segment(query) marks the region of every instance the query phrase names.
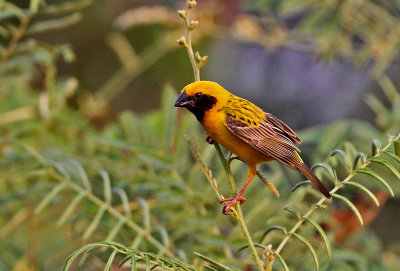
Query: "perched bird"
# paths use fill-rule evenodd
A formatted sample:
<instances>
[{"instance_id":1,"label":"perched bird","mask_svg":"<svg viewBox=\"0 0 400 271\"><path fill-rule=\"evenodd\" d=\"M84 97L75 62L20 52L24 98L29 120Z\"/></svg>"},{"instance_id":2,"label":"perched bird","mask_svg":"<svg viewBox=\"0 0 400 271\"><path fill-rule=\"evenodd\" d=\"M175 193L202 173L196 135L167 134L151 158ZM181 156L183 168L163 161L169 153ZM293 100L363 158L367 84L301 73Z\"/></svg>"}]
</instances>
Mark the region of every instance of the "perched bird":
<instances>
[{"instance_id":1,"label":"perched bird","mask_svg":"<svg viewBox=\"0 0 400 271\"><path fill-rule=\"evenodd\" d=\"M325 197L330 199L331 196L326 188L322 183L303 161L299 154L300 151L297 146L301 141L293 130L283 122L271 114L266 112L247 100L236 96L230 93L217 83L209 81L199 81L190 84L185 87L175 103L174 107L184 107L193 113L206 131L211 139L217 142L235 154L246 163L249 169L247 180L238 194L232 198L223 199L220 203L225 204L222 211L225 215L230 214L230 208L235 206L237 202L243 203L247 200L241 196L256 173L256 166L261 163L276 160L291 168L303 173Z\"/></svg>"}]
</instances>

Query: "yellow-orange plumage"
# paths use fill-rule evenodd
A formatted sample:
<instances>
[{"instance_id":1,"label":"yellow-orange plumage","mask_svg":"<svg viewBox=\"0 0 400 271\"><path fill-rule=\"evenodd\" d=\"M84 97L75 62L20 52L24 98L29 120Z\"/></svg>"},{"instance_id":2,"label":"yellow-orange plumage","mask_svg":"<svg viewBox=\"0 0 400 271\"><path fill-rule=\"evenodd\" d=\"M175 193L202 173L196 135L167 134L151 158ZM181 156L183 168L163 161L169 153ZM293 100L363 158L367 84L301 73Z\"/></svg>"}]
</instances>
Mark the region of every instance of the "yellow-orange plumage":
<instances>
[{"instance_id":1,"label":"yellow-orange plumage","mask_svg":"<svg viewBox=\"0 0 400 271\"><path fill-rule=\"evenodd\" d=\"M211 138L240 157L249 167L249 176L242 190L234 198L225 200L224 213L228 214L230 209L237 201L244 202L245 200L241 196L247 185L256 173L256 166L261 163L273 160L277 160L286 165L301 172L312 181L315 186L327 197L331 197L329 193L312 171L304 164L298 153L300 151L295 144L299 144L301 141L297 136L293 130L280 120L269 113L265 112L252 103L242 98L235 96L216 83L208 81L200 81L186 85L174 106L184 107L188 108L198 119Z\"/></svg>"}]
</instances>

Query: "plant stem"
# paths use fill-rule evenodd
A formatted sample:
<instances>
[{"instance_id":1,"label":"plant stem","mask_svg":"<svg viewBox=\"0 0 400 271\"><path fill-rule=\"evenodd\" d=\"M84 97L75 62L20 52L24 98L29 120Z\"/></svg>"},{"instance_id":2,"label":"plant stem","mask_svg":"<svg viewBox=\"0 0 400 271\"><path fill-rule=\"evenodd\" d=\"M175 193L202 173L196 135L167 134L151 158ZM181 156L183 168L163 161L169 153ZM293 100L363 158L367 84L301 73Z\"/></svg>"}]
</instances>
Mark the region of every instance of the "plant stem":
<instances>
[{"instance_id":1,"label":"plant stem","mask_svg":"<svg viewBox=\"0 0 400 271\"><path fill-rule=\"evenodd\" d=\"M190 10L188 6L187 5L186 12L185 24L186 26L186 34L187 46L185 46L186 49L189 56L193 71L195 81L200 81L200 69L196 64L196 62L192 46L192 36L190 27L190 23L189 16Z\"/></svg>"},{"instance_id":2,"label":"plant stem","mask_svg":"<svg viewBox=\"0 0 400 271\"><path fill-rule=\"evenodd\" d=\"M20 23L18 27L13 31L13 35L7 47L2 53L0 57L0 67L13 55L16 49L19 42L23 37L31 20L32 16L29 14L24 14L17 17L20 19Z\"/></svg>"},{"instance_id":3,"label":"plant stem","mask_svg":"<svg viewBox=\"0 0 400 271\"><path fill-rule=\"evenodd\" d=\"M221 149L220 145L216 142L214 142L214 146L217 152L218 156L220 159L223 165L226 175L230 176L230 168L226 158L225 157ZM236 192L235 189L235 184L231 182L231 186L233 191Z\"/></svg>"},{"instance_id":4,"label":"plant stem","mask_svg":"<svg viewBox=\"0 0 400 271\"><path fill-rule=\"evenodd\" d=\"M243 234L246 240L253 258L253 259L257 266L259 270L264 270L261 263L262 263L257 252L253 241L247 227L241 208L240 203L237 203L235 207L236 213L238 215L233 215L232 217L238 221L241 227L242 231ZM227 159L225 157L219 145L220 144L214 143L215 148L222 163L228 178L230 182L231 190L232 194L236 194L236 189L234 179L230 169L230 166Z\"/></svg>"}]
</instances>

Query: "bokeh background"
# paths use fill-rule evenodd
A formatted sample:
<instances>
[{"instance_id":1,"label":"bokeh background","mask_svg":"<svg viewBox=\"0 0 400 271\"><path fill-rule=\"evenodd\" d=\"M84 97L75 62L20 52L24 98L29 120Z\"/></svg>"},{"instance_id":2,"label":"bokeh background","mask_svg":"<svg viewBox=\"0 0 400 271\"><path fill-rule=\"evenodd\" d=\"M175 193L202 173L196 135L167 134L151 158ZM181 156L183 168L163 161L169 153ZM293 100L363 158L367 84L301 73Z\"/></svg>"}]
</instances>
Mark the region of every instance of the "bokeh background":
<instances>
[{"instance_id":1,"label":"bokeh background","mask_svg":"<svg viewBox=\"0 0 400 271\"><path fill-rule=\"evenodd\" d=\"M358 150L368 153L373 137L386 142L386 134L397 134L400 129L399 107L400 65L398 54L400 42L400 1L344 0L315 1L269 0L199 0L192 16L201 22L194 33L193 47L209 59L201 71L202 80L216 81L232 92L253 102L277 116L296 130L304 142L301 148L309 164L327 160L330 150L347 147L349 142ZM111 147L97 151L107 157L96 160L95 143L75 142L68 148L68 140L77 140L88 129L91 135L98 133L114 139L124 133L114 127L124 122L121 112L132 111L139 125L142 121L161 126L160 111L168 107L165 88L176 95L185 85L194 80L187 52L175 42L185 31L183 23L175 11L184 8L186 1L120 0L92 1L83 1L79 20L61 30L50 31L34 31L27 37L54 46L68 43L74 57L55 58L54 65L56 71L55 80L73 79L76 85L75 92L66 98L67 108L79 114L54 120L66 125L58 130L47 123L43 128L62 133L74 118L80 119L79 127L64 138L60 135L46 147L33 137L29 140L37 151L57 148L76 159L90 172L106 165L109 158L113 156L112 166L117 163L119 152L111 154ZM400 236L398 213L400 209L398 181L393 176L385 175L395 187L395 197L391 198L379 185L372 185L373 190L382 202L381 208L372 208L362 193L350 190L345 193L361 209L367 225L363 230L345 206L335 206L320 223L332 233L340 257L345 258L346 252L343 247L356 252L350 255L348 262L357 259L364 263L330 267L323 270L397 270ZM72 249L83 242L77 241L65 246L69 237L76 240L84 222L78 225L66 226L61 232L70 234L68 238L59 238L55 260L46 260L39 233L33 241L41 252L36 255L24 252L27 248L13 244L16 251L3 259L0 254L3 270L53 270ZM162 202L163 197L154 199L157 188L143 186L147 174L135 185L131 185L129 165L137 163L129 160L129 154L124 153L126 160L114 168L116 183L127 189L128 195ZM37 94L47 91L48 69L38 59L28 68L30 88ZM278 188L289 190L300 177L277 165L263 167L273 183L276 177ZM183 126L186 134L192 128L201 147L210 156L211 151L204 141L198 124ZM167 225L167 232L176 230L176 225L183 222L181 217L169 225L168 219L157 213L156 207L153 222ZM135 169L146 170L154 167L155 173L163 167L149 158L141 159ZM16 130L6 121L0 122L0 134L5 138L12 138ZM7 227L2 250L16 240ZM45 12L33 18L32 23L45 21L54 15ZM25 10L32 4L28 1L16 0L12 4ZM188 232L176 239L178 243L194 242ZM3 15L2 28L16 23L15 19ZM14 210L7 206L2 226L7 224ZM6 171L12 163L3 154L2 171ZM288 203L283 199L291 197L289 192L273 207L279 208ZM215 215L210 210L218 210L217 198L210 199L216 206L208 208L207 215ZM312 270L300 261L295 270ZM68 202L74 197L70 195L63 199L57 199L58 203ZM271 213L266 222L256 222L253 226L274 221ZM10 104L1 108L4 114L13 108ZM2 36L2 46L9 44L9 37ZM46 1L46 5L61 4L65 1ZM16 133L15 138L26 140L26 134ZM87 218L93 217L90 208L85 207ZM390 96L388 89L397 91L397 96ZM84 240L103 240L99 232L95 238ZM39 201L39 197L25 203L29 205ZM180 247L191 252L192 248L187 244ZM221 245L220 239L206 244ZM135 143L146 146L151 142L140 141ZM3 89L3 106L8 93ZM245 168L240 168L237 174L245 174ZM213 255L220 255L207 248L203 248ZM252 268L239 261L241 268ZM7 205L11 200L4 196L3 201ZM198 168L198 177L206 185ZM10 183L13 178L9 173L6 178ZM338 176L346 176L342 171L338 169ZM178 159L174 166L181 170ZM61 212L59 205L53 214ZM193 117L187 116L188 121L195 121ZM52 160L61 155L50 155ZM138 248L153 249L145 245ZM199 246L202 242L194 238ZM356 256L358 252L366 257ZM79 223L75 216L72 221Z\"/></svg>"},{"instance_id":2,"label":"bokeh background","mask_svg":"<svg viewBox=\"0 0 400 271\"><path fill-rule=\"evenodd\" d=\"M225 87L259 104L278 115L295 128L303 128L334 121L343 118L360 118L372 121L373 115L365 103L365 95L370 92L379 93L380 87L369 75L373 60L369 60L359 65L353 59L344 57L348 49L332 44L332 48L313 48L313 41L305 41L306 37L299 37L297 42L294 37L286 37L290 31L304 27L302 21L312 7L312 1L308 1L291 11L289 7L281 17L277 10L283 6L292 4L279 4L272 1L238 1L201 1L200 9L204 8L206 12L199 15L211 20L195 35L199 38L196 47L201 51L206 52L210 59L202 74L202 79L220 82ZM172 12L180 7L178 1L98 1L91 9L87 9L81 22L64 31L62 35L46 35L45 38L57 42L66 42L71 44L77 56L77 61L62 67L61 72L74 75L80 78L82 86L90 91L104 90L104 86L121 66L109 41L113 32L123 33L138 54L149 48L163 33L181 28L181 22ZM162 52L155 50L154 57L158 57L157 62L141 71L137 76L132 76L122 89L114 90L113 109L120 110L128 108L141 112L160 106L159 91L167 81L178 89L192 81L192 75L185 51L167 42L165 47L172 46ZM395 60L384 68L395 84L397 84L398 65ZM341 39L339 31L351 31L337 23L338 31L319 39L328 43L333 40ZM321 18L321 25L315 27L317 32L335 24ZM388 11L396 14L398 6L396 0L386 4ZM349 37L356 48L360 42L348 33ZM343 7L343 12L352 12ZM298 111L302 114L291 114ZM385 36L378 36L385 40Z\"/></svg>"},{"instance_id":3,"label":"bokeh background","mask_svg":"<svg viewBox=\"0 0 400 271\"><path fill-rule=\"evenodd\" d=\"M370 59L360 64L353 60L351 53L340 47L340 31L352 31L327 16L320 18L320 25L315 25L315 31L322 31L329 27L341 29L324 34L314 40L305 41L308 37L285 37L298 28L306 28L303 21L316 2L306 1L298 6L284 1L221 1L199 1L199 16L208 19L197 34L195 48L210 57L206 67L202 71L202 80L216 81L230 91L251 101L279 117L296 130L332 123L339 120L357 118L373 123L375 115L366 102L366 96L372 93L382 98L382 92L371 71L376 63ZM166 82L178 90L194 80L186 52L171 42L175 41L174 30L182 27L182 23L173 12L183 6L177 1L99 1L86 11L82 21L60 34L44 37L53 42L71 43L78 60L62 67L60 72L74 75L81 79L81 86L91 92L104 91L105 86L121 67L110 42L113 31L122 32L137 54L150 49L153 43L159 42L160 37L170 30L174 34L164 46L169 50L157 48L151 53L158 59L149 67L127 76L126 81L112 90L111 110L106 117L111 119L126 108L137 112L145 112L159 107L161 102L160 92ZM391 216L393 210L400 207L400 203L390 199L385 223L377 221L375 228L387 243L400 241L400 233L397 229L387 230L388 225L396 225L396 217ZM378 3L360 0L360 13L372 21L359 27L380 25L382 17L373 18L368 12L369 4L377 6L393 16L400 15L400 4L397 0ZM400 84L400 65L395 58L383 68L396 86ZM337 16L356 17L350 9L339 5L353 4L345 1L333 1L326 6L338 4ZM350 44L356 48L365 41L359 40L356 33L347 33ZM315 42L334 42L331 48L315 48ZM376 38L389 43L389 33L379 33Z\"/></svg>"}]
</instances>

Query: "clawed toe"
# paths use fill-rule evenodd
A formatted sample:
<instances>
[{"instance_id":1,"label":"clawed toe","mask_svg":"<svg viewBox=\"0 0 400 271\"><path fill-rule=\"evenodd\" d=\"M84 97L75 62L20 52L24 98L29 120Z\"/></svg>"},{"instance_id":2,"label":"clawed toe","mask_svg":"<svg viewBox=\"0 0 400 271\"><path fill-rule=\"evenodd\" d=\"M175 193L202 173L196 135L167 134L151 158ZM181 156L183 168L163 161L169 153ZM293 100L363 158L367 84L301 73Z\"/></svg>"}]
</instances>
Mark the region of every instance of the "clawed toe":
<instances>
[{"instance_id":1,"label":"clawed toe","mask_svg":"<svg viewBox=\"0 0 400 271\"><path fill-rule=\"evenodd\" d=\"M223 199L219 202L222 204L222 203L234 201L235 204L238 200L241 204L243 203L247 200L246 199L242 197L237 197L239 198L229 198Z\"/></svg>"},{"instance_id":2,"label":"clawed toe","mask_svg":"<svg viewBox=\"0 0 400 271\"><path fill-rule=\"evenodd\" d=\"M241 204L245 202L246 200L245 198L241 197L236 197L232 198L223 199L219 202L222 204L224 204L222 211L223 214L226 215L230 215L231 213L230 208L235 206L238 201Z\"/></svg>"}]
</instances>

